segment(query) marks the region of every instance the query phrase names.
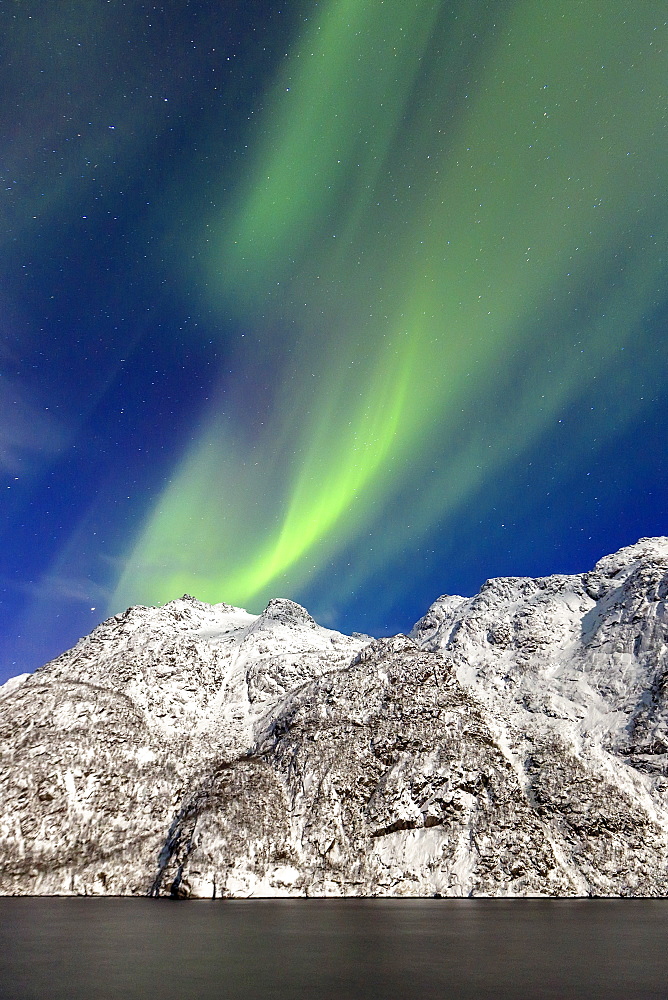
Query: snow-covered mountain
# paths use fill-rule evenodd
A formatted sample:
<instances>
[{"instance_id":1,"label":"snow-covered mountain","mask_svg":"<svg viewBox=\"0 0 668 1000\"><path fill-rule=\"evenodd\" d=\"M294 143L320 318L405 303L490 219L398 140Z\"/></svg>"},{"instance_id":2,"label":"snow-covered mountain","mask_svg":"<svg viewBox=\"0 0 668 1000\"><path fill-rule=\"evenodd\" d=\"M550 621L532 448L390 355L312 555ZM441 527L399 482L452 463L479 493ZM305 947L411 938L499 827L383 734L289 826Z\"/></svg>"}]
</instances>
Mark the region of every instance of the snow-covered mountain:
<instances>
[{"instance_id":1,"label":"snow-covered mountain","mask_svg":"<svg viewBox=\"0 0 668 1000\"><path fill-rule=\"evenodd\" d=\"M665 895L668 891L668 538L653 538L623 549L581 575L489 580L475 598L440 597L408 635L378 640L326 630L290 600L274 600L259 617L225 604L209 606L187 596L159 608L132 608L102 624L71 650L33 674L13 679L0 688L0 893L8 894L78 893L201 896L318 895Z\"/></svg>"}]
</instances>

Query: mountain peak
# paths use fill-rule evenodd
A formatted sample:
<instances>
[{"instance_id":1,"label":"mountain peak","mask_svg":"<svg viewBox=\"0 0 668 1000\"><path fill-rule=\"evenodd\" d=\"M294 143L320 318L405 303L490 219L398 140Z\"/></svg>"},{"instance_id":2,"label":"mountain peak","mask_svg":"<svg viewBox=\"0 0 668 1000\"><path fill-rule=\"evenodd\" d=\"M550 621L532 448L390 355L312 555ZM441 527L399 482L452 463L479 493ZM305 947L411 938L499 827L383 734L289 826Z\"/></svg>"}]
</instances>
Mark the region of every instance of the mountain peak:
<instances>
[{"instance_id":1,"label":"mountain peak","mask_svg":"<svg viewBox=\"0 0 668 1000\"><path fill-rule=\"evenodd\" d=\"M318 624L302 606L291 600L282 598L277 598L269 601L260 618L263 622L274 622L287 625L296 625L317 628Z\"/></svg>"},{"instance_id":2,"label":"mountain peak","mask_svg":"<svg viewBox=\"0 0 668 1000\"><path fill-rule=\"evenodd\" d=\"M668 536L657 536L642 538L634 544L625 547L612 554L605 556L596 563L594 571L611 577L623 570L634 566L640 562L644 562L664 565L668 565Z\"/></svg>"}]
</instances>

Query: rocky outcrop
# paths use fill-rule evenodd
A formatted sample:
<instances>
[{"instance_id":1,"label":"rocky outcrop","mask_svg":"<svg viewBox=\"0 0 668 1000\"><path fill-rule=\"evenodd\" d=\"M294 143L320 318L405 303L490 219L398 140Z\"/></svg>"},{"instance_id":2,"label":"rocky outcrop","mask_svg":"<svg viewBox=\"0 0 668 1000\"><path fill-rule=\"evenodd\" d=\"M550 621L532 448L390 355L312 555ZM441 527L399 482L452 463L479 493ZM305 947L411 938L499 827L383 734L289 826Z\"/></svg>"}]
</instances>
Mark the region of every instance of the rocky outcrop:
<instances>
[{"instance_id":1,"label":"rocky outcrop","mask_svg":"<svg viewBox=\"0 0 668 1000\"><path fill-rule=\"evenodd\" d=\"M602 560L588 574L488 581L474 598L441 597L408 635L376 640L328 631L291 601L272 601L260 617L226 605L208 606L186 596L159 609L135 608L106 622L70 651L36 673L0 688L1 810L0 819L0 893L173 894L179 896L345 895L663 895L668 891L668 680L668 538L646 539Z\"/></svg>"}]
</instances>

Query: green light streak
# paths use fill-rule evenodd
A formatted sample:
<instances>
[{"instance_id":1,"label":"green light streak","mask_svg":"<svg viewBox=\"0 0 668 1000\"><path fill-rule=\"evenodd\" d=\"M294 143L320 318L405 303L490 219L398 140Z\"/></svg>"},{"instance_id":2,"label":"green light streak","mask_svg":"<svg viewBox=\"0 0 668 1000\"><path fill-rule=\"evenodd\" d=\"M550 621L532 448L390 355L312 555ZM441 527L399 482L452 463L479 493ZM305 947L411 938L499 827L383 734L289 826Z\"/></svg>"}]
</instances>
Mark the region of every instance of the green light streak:
<instances>
[{"instance_id":1,"label":"green light streak","mask_svg":"<svg viewBox=\"0 0 668 1000\"><path fill-rule=\"evenodd\" d=\"M299 358L299 378L278 386L266 431L247 455L230 425L223 434L216 401L200 437L146 523L112 602L164 601L187 589L208 600L258 606L271 595L294 593L374 524L411 476L421 476L421 496L394 519L383 547L355 574L359 582L392 554L465 503L490 477L498 476L551 426L560 407L593 388L610 355L630 338L662 269L661 246L628 246L639 218L653 211L658 231L665 228L666 205L656 206L657 164L668 151L659 144L664 113L665 64L651 44L663 8L649 1L626 23L626 3L518 2L480 61L480 77L470 93L457 91L457 49L472 44L469 25L439 22L440 4L338 0L308 27L268 105L266 131L250 174L221 221L218 248L209 261L209 284L216 283L218 307L241 309L258 330L275 328L270 317L296 332L288 344L265 338L262 347L283 371L286 357ZM501 369L533 352L540 363L519 373L517 398L493 414L494 448L477 428ZM567 353L574 324L570 303L584 300L586 286L616 317L607 323L583 322L579 333L588 352L587 365ZM606 290L605 262L620 246L629 254L629 288ZM454 122L444 94L451 94L459 109Z\"/></svg>"},{"instance_id":2,"label":"green light streak","mask_svg":"<svg viewBox=\"0 0 668 1000\"><path fill-rule=\"evenodd\" d=\"M242 208L224 230L219 250L225 283L233 286L233 295L264 294L268 282L280 280L294 270L294 262L308 252L313 241L320 242L327 217L336 212L335 226L341 226L340 211L349 219L356 218L384 162L404 112L440 3L430 0L388 4L387 14L383 16L383 5L355 0L334 0L306 31L268 103L267 135L258 152L255 169L238 195Z\"/></svg>"}]
</instances>

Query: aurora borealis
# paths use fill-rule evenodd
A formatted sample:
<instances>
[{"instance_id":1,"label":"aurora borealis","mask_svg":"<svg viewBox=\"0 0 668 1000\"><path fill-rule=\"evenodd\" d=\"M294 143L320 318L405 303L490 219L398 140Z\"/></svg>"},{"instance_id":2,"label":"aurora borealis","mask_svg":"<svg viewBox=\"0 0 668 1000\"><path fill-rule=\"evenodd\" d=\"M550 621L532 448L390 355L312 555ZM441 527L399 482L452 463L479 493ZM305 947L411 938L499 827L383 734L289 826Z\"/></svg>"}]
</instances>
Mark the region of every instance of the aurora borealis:
<instances>
[{"instance_id":1,"label":"aurora borealis","mask_svg":"<svg viewBox=\"0 0 668 1000\"><path fill-rule=\"evenodd\" d=\"M490 575L577 571L642 535L666 533L665 417L668 412L666 321L667 18L664 2L345 0L275 6L185 2L167 6L111 1L86 7L65 2L47 16L39 3L16 3L2 15L10 58L4 87L15 97L5 159L2 461L8 484L2 574L4 676L35 667L128 603L160 603L185 592L258 610L274 595L298 599L325 625L380 634L407 629L439 593L472 592Z\"/></svg>"}]
</instances>

